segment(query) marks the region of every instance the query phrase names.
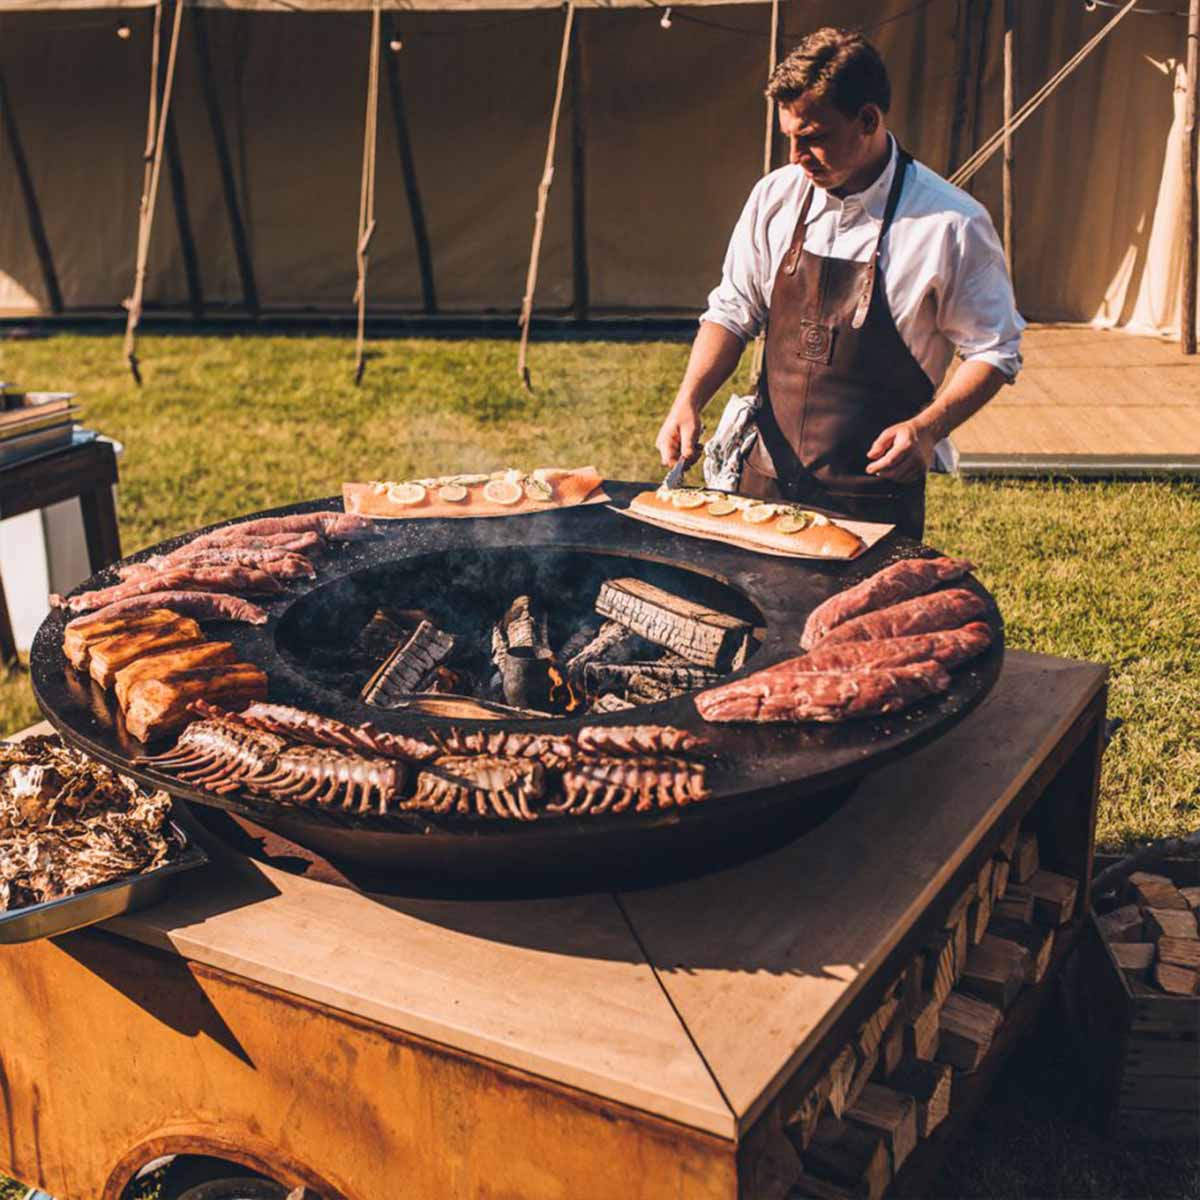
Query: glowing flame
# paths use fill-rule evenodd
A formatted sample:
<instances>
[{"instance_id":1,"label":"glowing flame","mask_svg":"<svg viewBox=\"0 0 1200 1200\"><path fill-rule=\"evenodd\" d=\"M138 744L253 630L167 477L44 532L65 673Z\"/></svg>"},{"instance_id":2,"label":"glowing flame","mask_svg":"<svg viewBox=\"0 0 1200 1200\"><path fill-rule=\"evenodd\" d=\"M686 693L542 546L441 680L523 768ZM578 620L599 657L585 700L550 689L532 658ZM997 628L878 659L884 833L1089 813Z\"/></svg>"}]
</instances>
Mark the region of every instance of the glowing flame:
<instances>
[{"instance_id":1,"label":"glowing flame","mask_svg":"<svg viewBox=\"0 0 1200 1200\"><path fill-rule=\"evenodd\" d=\"M551 684L549 699L552 703L556 702L565 691L566 700L565 711L569 713L575 710L579 706L579 701L570 682L565 680L561 672L551 664L548 668L548 673Z\"/></svg>"}]
</instances>

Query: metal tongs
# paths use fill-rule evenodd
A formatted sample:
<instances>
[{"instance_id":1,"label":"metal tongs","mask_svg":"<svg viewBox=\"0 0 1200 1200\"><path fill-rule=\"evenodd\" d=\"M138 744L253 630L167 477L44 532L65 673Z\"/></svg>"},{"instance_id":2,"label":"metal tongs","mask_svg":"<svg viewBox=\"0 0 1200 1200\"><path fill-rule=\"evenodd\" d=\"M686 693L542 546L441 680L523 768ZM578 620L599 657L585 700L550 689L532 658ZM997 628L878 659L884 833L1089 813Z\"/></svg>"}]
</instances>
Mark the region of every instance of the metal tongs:
<instances>
[{"instance_id":1,"label":"metal tongs","mask_svg":"<svg viewBox=\"0 0 1200 1200\"><path fill-rule=\"evenodd\" d=\"M676 489L682 485L686 472L693 463L699 460L703 452L703 444L698 441L704 430L704 426L702 421L697 428L697 453L695 458L690 461L686 460L681 456L669 470L663 482L662 486L668 489Z\"/></svg>"}]
</instances>

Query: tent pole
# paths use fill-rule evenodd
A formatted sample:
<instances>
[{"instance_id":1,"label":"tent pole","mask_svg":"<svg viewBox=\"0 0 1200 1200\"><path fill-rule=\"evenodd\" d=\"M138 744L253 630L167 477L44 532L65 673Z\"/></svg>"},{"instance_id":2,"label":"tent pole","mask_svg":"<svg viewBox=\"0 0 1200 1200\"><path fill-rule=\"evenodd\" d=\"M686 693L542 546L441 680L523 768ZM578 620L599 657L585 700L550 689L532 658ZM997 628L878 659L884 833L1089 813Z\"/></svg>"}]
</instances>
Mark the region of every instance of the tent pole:
<instances>
[{"instance_id":1,"label":"tent pole","mask_svg":"<svg viewBox=\"0 0 1200 1200\"><path fill-rule=\"evenodd\" d=\"M356 253L358 277L355 295L358 310L357 319L355 384L360 386L365 370L365 319L368 248L376 228L375 213L375 178L377 145L378 87L380 70L381 10L380 0L373 0L362 175L358 235Z\"/></svg>"},{"instance_id":2,"label":"tent pole","mask_svg":"<svg viewBox=\"0 0 1200 1200\"><path fill-rule=\"evenodd\" d=\"M765 104L766 109L762 175L768 174L772 167L776 125L774 100L767 96ZM780 26L779 0L772 0L769 52L767 77L769 82L779 60L781 35ZM755 339L751 362L750 386L752 391L757 391L765 360L765 334L761 333Z\"/></svg>"},{"instance_id":3,"label":"tent pole","mask_svg":"<svg viewBox=\"0 0 1200 1200\"><path fill-rule=\"evenodd\" d=\"M575 12L575 0L568 0L566 10L554 99L543 171L539 186L534 228L525 289L519 320L521 331L517 367L518 375L528 390L532 391L531 377L527 365L527 354L538 268L549 193L554 171L554 160L558 125L570 52Z\"/></svg>"},{"instance_id":4,"label":"tent pole","mask_svg":"<svg viewBox=\"0 0 1200 1200\"><path fill-rule=\"evenodd\" d=\"M1003 244L1010 275L1015 285L1014 270L1014 223L1013 208L1014 204L1013 187L1014 160L1011 124L1014 112L1015 94L1015 49L1016 15L1015 0L1004 0L1004 59L1003 118L1005 129L1002 168L1003 206Z\"/></svg>"},{"instance_id":5,"label":"tent pole","mask_svg":"<svg viewBox=\"0 0 1200 1200\"><path fill-rule=\"evenodd\" d=\"M0 71L0 119L24 202L30 234L38 260L50 309L55 315L63 313L62 295L36 192L7 92L7 87L2 71Z\"/></svg>"},{"instance_id":6,"label":"tent pole","mask_svg":"<svg viewBox=\"0 0 1200 1200\"><path fill-rule=\"evenodd\" d=\"M573 256L574 312L576 321L584 321L589 317L590 299L590 282L586 234L586 132L584 112L586 84L586 64L583 56L582 23L573 27L569 73L571 96L572 153L572 252Z\"/></svg>"},{"instance_id":7,"label":"tent pole","mask_svg":"<svg viewBox=\"0 0 1200 1200\"><path fill-rule=\"evenodd\" d=\"M391 52L384 60L393 114L394 126L417 257L424 310L426 314L435 314L438 309L431 249L409 131L397 56ZM385 17L388 42L395 40L394 17L389 13Z\"/></svg>"},{"instance_id":8,"label":"tent pole","mask_svg":"<svg viewBox=\"0 0 1200 1200\"><path fill-rule=\"evenodd\" d=\"M124 345L124 354L137 384L142 383L136 352L136 331L141 316L155 205L164 149L166 121L169 113L183 12L183 0L176 1L162 100L162 112L158 111L157 88L158 51L156 38L152 61L150 119L153 135L148 141L147 184L143 192L140 212L136 266L133 294L127 302L128 312ZM160 28L164 0L159 0L156 10L155 32Z\"/></svg>"},{"instance_id":9,"label":"tent pole","mask_svg":"<svg viewBox=\"0 0 1200 1200\"><path fill-rule=\"evenodd\" d=\"M1181 346L1184 355L1195 355L1197 351L1198 224L1197 203L1197 130L1200 113L1200 0L1190 0L1187 42L1187 86L1184 128L1183 169L1185 191L1184 202L1184 258L1181 333Z\"/></svg>"},{"instance_id":10,"label":"tent pole","mask_svg":"<svg viewBox=\"0 0 1200 1200\"><path fill-rule=\"evenodd\" d=\"M194 37L200 80L213 137L225 207L229 221L234 251L242 289L244 306L250 315L258 317L259 303L253 264L241 211L231 157L218 94L212 70L205 9L197 6L193 11Z\"/></svg>"},{"instance_id":11,"label":"tent pole","mask_svg":"<svg viewBox=\"0 0 1200 1200\"><path fill-rule=\"evenodd\" d=\"M204 305L202 283L187 201L185 181L178 138L174 120L171 116L166 123L166 157L171 183L176 222L181 249L189 298L189 307L193 320L201 319L204 312Z\"/></svg>"}]
</instances>

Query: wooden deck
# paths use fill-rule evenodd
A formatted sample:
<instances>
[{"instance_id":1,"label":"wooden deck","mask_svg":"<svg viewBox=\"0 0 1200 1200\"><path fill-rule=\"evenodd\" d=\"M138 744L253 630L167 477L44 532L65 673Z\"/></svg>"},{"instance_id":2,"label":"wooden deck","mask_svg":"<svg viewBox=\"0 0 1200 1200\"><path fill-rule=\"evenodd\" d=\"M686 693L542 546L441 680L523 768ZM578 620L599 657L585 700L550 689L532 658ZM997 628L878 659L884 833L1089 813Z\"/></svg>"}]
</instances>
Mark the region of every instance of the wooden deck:
<instances>
[{"instance_id":1,"label":"wooden deck","mask_svg":"<svg viewBox=\"0 0 1200 1200\"><path fill-rule=\"evenodd\" d=\"M1025 365L1015 385L1007 389L954 434L965 475L1045 475L1052 474L1111 475L1181 474L1200 477L1200 356L1184 357L1178 343L1078 326L1030 326L1023 341Z\"/></svg>"}]
</instances>

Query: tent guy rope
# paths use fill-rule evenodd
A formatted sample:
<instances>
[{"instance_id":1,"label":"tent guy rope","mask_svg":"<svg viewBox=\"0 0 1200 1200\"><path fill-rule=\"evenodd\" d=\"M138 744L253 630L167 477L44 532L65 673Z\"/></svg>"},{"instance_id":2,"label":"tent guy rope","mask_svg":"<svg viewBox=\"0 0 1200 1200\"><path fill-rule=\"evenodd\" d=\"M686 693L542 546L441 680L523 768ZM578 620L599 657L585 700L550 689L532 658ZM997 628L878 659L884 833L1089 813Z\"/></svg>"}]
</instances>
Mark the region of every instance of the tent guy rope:
<instances>
[{"instance_id":1,"label":"tent guy rope","mask_svg":"<svg viewBox=\"0 0 1200 1200\"><path fill-rule=\"evenodd\" d=\"M357 283L354 295L357 311L355 384L360 385L365 369L365 316L369 245L376 229L375 210L375 195L380 57L382 23L381 0L373 0L364 140L358 231L356 250Z\"/></svg>"},{"instance_id":2,"label":"tent guy rope","mask_svg":"<svg viewBox=\"0 0 1200 1200\"><path fill-rule=\"evenodd\" d=\"M158 102L158 49L164 0L158 0L155 12L154 45L152 53L151 92L146 151L146 173L140 207L135 277L133 293L126 303L128 311L124 344L124 353L135 381L142 384L136 353L136 330L141 317L156 198L161 171L167 121L169 114L184 6L182 0L176 0L174 18L160 110Z\"/></svg>"},{"instance_id":3,"label":"tent guy rope","mask_svg":"<svg viewBox=\"0 0 1200 1200\"><path fill-rule=\"evenodd\" d=\"M574 0L570 0L566 9L555 92L543 171L539 187L532 242L525 289L519 320L521 331L517 367L518 375L528 390L533 391L527 361L527 355L538 269L549 193L554 173L554 161L558 125L561 109L575 13Z\"/></svg>"}]
</instances>

